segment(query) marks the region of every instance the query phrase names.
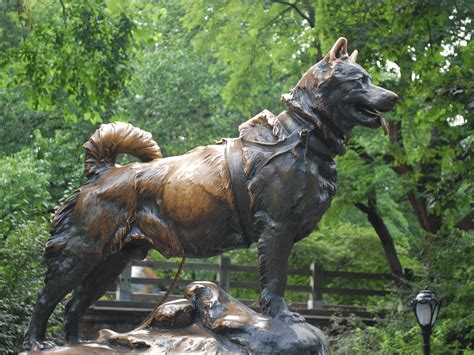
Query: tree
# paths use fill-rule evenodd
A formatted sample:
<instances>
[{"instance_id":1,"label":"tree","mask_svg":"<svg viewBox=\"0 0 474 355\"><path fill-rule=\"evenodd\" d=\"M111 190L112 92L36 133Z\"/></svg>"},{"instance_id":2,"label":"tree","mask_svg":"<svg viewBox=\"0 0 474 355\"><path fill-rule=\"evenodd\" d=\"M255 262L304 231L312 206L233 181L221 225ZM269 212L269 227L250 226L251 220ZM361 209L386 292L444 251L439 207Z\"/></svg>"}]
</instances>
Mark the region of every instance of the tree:
<instances>
[{"instance_id":1,"label":"tree","mask_svg":"<svg viewBox=\"0 0 474 355\"><path fill-rule=\"evenodd\" d=\"M51 177L46 162L35 158L35 154L27 150L23 150L10 157L4 157L0 158L1 171L0 176L0 322L0 352L9 353L18 350L28 317L36 296L35 288L39 287L43 265L39 256L47 234L46 219L47 211L52 203L51 198L47 190L47 186Z\"/></svg>"},{"instance_id":2,"label":"tree","mask_svg":"<svg viewBox=\"0 0 474 355\"><path fill-rule=\"evenodd\" d=\"M465 69L470 57L467 53L472 44L462 39L471 37L464 29L468 18L468 7L462 3L456 4L441 1L434 4L415 2L409 5L388 2L381 4L366 5L363 16L350 16L352 21L345 21L349 16L343 7L342 12L347 14L326 25L323 34L336 30L355 34L355 41L360 43L360 52L369 54L361 60L367 66L379 67L379 81L384 82L391 81L395 90L402 98L389 122L389 136L377 154L396 172L406 191L406 198L425 236L445 235L452 226L472 230L472 211L469 206L469 201L459 195L466 192L472 180L472 149L469 136L473 133L469 107L471 100L467 88L473 70ZM397 63L399 68L396 80L382 76L384 67ZM367 32L354 30L365 27L368 16L379 26L379 31L370 31L371 37L367 38ZM368 162L375 161L367 151L371 145L362 143L358 146L360 156ZM322 2L325 11L336 12L335 4ZM380 34L389 33L389 38ZM370 201L364 208L370 207Z\"/></svg>"},{"instance_id":3,"label":"tree","mask_svg":"<svg viewBox=\"0 0 474 355\"><path fill-rule=\"evenodd\" d=\"M278 104L280 95L290 90L304 71L322 57L338 36L347 36L350 48L360 50L359 61L372 74L374 81L397 92L401 98L395 112L388 115L390 135L385 137L378 131L355 129L346 155L337 159L339 173L338 194L316 233L296 245L291 260L294 266L306 265L315 258L334 269L384 272L388 270L401 277L404 266L412 268L433 286L445 304L436 328L436 347L448 353L472 347L472 267L465 261L473 258L472 227L472 94L472 3L465 1L373 1L289 0L241 1L167 0L123 1L19 0L0 3L0 166L2 182L0 186L1 278L0 324L9 324L0 336L0 352L17 351L42 269L40 245L47 236L48 225L55 203L80 185L82 161L80 146L100 122L123 119L151 131L167 155L180 154L197 145L212 143L215 138L237 134L237 125L266 107L276 113L284 108ZM336 352L349 349L366 353L399 351L409 353L418 348L418 330L405 311L391 314L384 325L362 329L351 327L337 343ZM250 252L233 251L233 261L244 262L255 260Z\"/></svg>"},{"instance_id":4,"label":"tree","mask_svg":"<svg viewBox=\"0 0 474 355\"><path fill-rule=\"evenodd\" d=\"M459 32L467 20L467 5L439 2L432 6L420 1L401 5L395 2L352 2L346 5L338 2L321 1L316 4L308 1L285 2L280 0L249 4L221 1L206 7L203 2L185 3L189 10L182 21L195 34L194 43L199 48L210 48L214 55L228 65L231 74L223 94L229 104L237 102L236 108L248 113L247 102L265 105L268 95L263 99L252 97L266 90L265 79L272 87L271 100L276 103L278 94L284 91L282 83L295 82L304 69L314 62L316 56L321 56L321 48L328 48L339 35L350 34L352 47L361 50L361 64L369 68L378 82L398 92L402 99L394 114L390 115L390 138L382 140L372 134L358 131L360 144L350 145L367 164L389 163L408 188L407 197L421 229L434 234L441 228L443 217L436 215L446 210L437 195L447 181L440 176L440 161L457 161L470 156L466 140L469 135L461 126L454 127L448 123L447 118L466 115L469 102L463 64L468 58L468 49L458 37L468 38L467 32ZM381 213L377 209L377 189L369 188L363 198L353 202L368 218L384 244L392 271L399 276L402 271L393 244L393 238ZM450 213L462 214L454 224L468 226L468 220L472 213L467 209L465 198L463 204L449 209ZM465 191L471 168L457 166L452 181L458 181L461 191ZM440 204L439 213L430 207L426 193ZM448 47L453 50L447 67L442 52ZM451 97L440 97L441 93L456 92L455 102L451 102ZM379 158L370 155L367 151L373 151L376 144ZM391 72L390 66L400 68L399 75ZM423 75L424 79L411 80L412 75ZM346 160L342 158L339 162L343 171ZM438 93L430 89L432 85L438 85ZM424 141L414 138L414 134L423 137ZM458 79L454 87L450 86L454 78ZM408 143L412 143L411 151L406 151ZM406 162L410 159L415 159L410 167ZM450 194L442 193L442 199L448 198ZM419 116L414 122L413 111ZM265 42L265 49L258 46ZM464 140L464 147L458 144Z\"/></svg>"},{"instance_id":5,"label":"tree","mask_svg":"<svg viewBox=\"0 0 474 355\"><path fill-rule=\"evenodd\" d=\"M386 117L390 123L388 137L361 129L354 131L347 155L337 160L340 174L339 193L333 204L338 211L330 210L326 218L356 220L361 223L359 216L363 213L380 238L391 270L395 275L402 276L402 263L399 256L400 245L408 245L413 256L420 256L425 268L416 268L438 285L446 284L451 276L463 281L463 285L469 285L469 273L460 262L441 266L434 256L450 252L442 248L457 242L466 247L466 240L472 240L473 217L471 196L473 192L472 181L472 111L473 103L469 88L472 84L472 29L470 15L473 6L467 2L431 1L400 2L396 1L373 2L365 1L268 1L255 3L219 1L208 7L203 1L182 1L189 10L182 23L194 34L193 42L198 50L210 50L216 58L227 65L229 76L223 95L227 104L245 113L265 107L272 109L280 94L289 90L303 72L340 36L348 36L350 48L358 48L360 64L369 70L377 83L398 93L401 99L394 112ZM446 299L455 300L451 291L445 291ZM473 249L469 246L465 252L468 256ZM465 308L456 302L455 307Z\"/></svg>"},{"instance_id":6,"label":"tree","mask_svg":"<svg viewBox=\"0 0 474 355\"><path fill-rule=\"evenodd\" d=\"M12 75L2 78L5 84L12 86L20 85L26 89L31 106L39 110L46 110L59 112L70 121L81 119L95 123L108 122L116 116L116 100L123 91L131 75L131 63L137 49L154 39L160 34L151 32L156 29L155 25L162 12L149 2L90 0L77 2L68 0L36 2L32 0L26 7L23 1L17 2L21 8L15 15L13 7L7 8L8 18L17 19L8 25L24 35L10 38L4 35L3 44L9 46L6 59L0 60L0 64L7 65ZM140 21L136 21L135 17L140 17Z\"/></svg>"},{"instance_id":7,"label":"tree","mask_svg":"<svg viewBox=\"0 0 474 355\"><path fill-rule=\"evenodd\" d=\"M224 136L234 135L242 119L241 115L232 108L226 108L220 94L227 79L224 66L216 61L209 53L203 52L197 53L192 50L191 35L182 29L178 19L185 14L184 9L175 2L161 1L158 6L166 9L166 14L160 18L159 30L162 35L159 42L152 47L145 48L142 52L140 61L136 62L134 69L134 77L129 84L128 89L119 99L119 114L130 122L145 129L150 130L166 156L182 154L196 146L210 144Z\"/></svg>"}]
</instances>

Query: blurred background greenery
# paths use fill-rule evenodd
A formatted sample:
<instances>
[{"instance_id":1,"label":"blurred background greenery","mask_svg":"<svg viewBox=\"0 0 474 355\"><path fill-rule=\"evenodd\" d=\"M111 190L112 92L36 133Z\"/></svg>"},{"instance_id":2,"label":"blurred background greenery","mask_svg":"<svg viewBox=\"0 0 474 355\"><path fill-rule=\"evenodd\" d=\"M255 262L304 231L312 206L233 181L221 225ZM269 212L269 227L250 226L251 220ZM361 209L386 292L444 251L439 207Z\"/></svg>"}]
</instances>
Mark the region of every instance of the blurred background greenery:
<instances>
[{"instance_id":1,"label":"blurred background greenery","mask_svg":"<svg viewBox=\"0 0 474 355\"><path fill-rule=\"evenodd\" d=\"M473 215L473 86L472 1L422 0L352 1L317 0L213 0L0 0L0 353L18 351L45 268L41 254L55 207L82 183L83 154L81 145L102 122L126 121L151 132L166 156L181 154L198 145L210 144L222 137L237 135L237 125L265 108L277 113L284 109L278 98L292 88L307 68L319 60L339 36L348 37L350 50L359 49L359 63L369 71L376 83L398 93L400 100L393 113L387 114L391 134L385 137L379 130L355 129L346 155L337 159L339 175L338 195L315 233L296 245L291 256L291 267L307 268L312 261L321 262L327 270L382 272L403 276L403 268L411 268L420 278L402 288L393 284L393 295L373 302L389 311L388 317L370 328L357 322L333 325L333 353L413 354L421 350L421 336L407 303L425 283L430 286L444 302L434 333L431 350L437 354L469 352L474 350ZM255 249L227 253L235 264L255 264ZM51 335L60 334L61 306L50 321ZM238 296L256 298L258 293L237 292ZM331 301L357 304L357 299L348 299ZM300 300L296 294L287 293L289 300ZM307 281L295 278L291 284Z\"/></svg>"}]
</instances>

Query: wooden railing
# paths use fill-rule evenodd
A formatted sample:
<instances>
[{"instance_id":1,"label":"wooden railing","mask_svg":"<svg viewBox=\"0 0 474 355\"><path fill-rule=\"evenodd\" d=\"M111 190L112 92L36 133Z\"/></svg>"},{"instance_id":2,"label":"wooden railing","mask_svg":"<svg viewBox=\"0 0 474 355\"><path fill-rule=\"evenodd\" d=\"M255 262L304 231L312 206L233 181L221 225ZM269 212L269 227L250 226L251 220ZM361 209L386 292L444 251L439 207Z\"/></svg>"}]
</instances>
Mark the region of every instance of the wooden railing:
<instances>
[{"instance_id":1,"label":"wooden railing","mask_svg":"<svg viewBox=\"0 0 474 355\"><path fill-rule=\"evenodd\" d=\"M307 305L308 309L324 309L324 294L331 294L355 296L383 296L390 292L386 289L382 290L342 287L328 287L335 279L354 280L379 280L390 281L395 278L389 274L330 271L325 270L322 265L313 262L308 269L290 269L288 275L308 276L310 285L287 285L286 291L303 292L309 294ZM258 290L260 286L258 282L232 280L232 272L240 272L259 273L256 266L232 264L229 258L220 256L218 264L194 263L186 263L185 270L204 271L210 271L214 273L216 283L223 289L227 291L234 289L243 289ZM172 270L177 270L179 263L157 261L133 261L126 268L120 276L117 284L116 301L131 301L133 296L132 289L133 284L162 286L169 287L171 279L163 278L132 277L132 267L136 266ZM186 286L193 280L181 279L177 281L177 286Z\"/></svg>"}]
</instances>

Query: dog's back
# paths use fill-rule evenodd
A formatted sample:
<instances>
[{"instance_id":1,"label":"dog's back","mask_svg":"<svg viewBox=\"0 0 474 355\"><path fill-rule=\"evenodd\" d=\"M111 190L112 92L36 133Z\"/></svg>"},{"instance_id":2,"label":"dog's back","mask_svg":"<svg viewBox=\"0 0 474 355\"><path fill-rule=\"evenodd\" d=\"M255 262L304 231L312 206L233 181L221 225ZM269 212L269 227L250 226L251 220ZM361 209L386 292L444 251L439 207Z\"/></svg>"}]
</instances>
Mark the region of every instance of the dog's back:
<instances>
[{"instance_id":1,"label":"dog's back","mask_svg":"<svg viewBox=\"0 0 474 355\"><path fill-rule=\"evenodd\" d=\"M162 158L161 150L156 142L152 139L151 134L126 123L118 122L115 123L102 125L84 145L86 152L84 170L87 182L62 204L56 212L52 222L51 231L51 236L47 241L44 254L47 260L60 256L64 251L71 254L80 253L103 253L106 239L113 238L110 234L110 229L122 231L124 222L111 217L117 212L121 212L124 216L123 210L117 211L117 205L107 203L109 193L119 189L122 196L135 196L128 188L128 176L116 172L115 162L118 155L124 153L134 156L145 162ZM101 183L101 177L112 170L115 172L109 175L108 188L104 189L105 184ZM133 206L133 197L129 202ZM103 223L107 220L111 223ZM117 248L110 246L112 250Z\"/></svg>"}]
</instances>

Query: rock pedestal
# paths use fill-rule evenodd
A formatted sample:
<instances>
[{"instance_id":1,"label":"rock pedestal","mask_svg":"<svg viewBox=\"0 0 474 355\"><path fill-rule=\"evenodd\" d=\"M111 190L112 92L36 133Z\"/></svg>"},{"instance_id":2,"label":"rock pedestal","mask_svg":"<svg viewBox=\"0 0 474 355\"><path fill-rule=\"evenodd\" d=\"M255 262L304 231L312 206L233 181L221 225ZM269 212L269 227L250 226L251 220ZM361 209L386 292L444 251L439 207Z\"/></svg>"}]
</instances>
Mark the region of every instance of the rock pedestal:
<instances>
[{"instance_id":1,"label":"rock pedestal","mask_svg":"<svg viewBox=\"0 0 474 355\"><path fill-rule=\"evenodd\" d=\"M58 353L95 353L118 352L171 353L197 352L215 354L242 353L246 354L263 353L299 354L329 354L327 339L319 329L305 322L287 322L267 317L257 313L229 295L211 282L193 282L186 289L185 298L163 304L155 311L154 316L149 325L126 333L117 333L106 329L99 331L99 337L93 342L75 346L55 348L47 352Z\"/></svg>"}]
</instances>

